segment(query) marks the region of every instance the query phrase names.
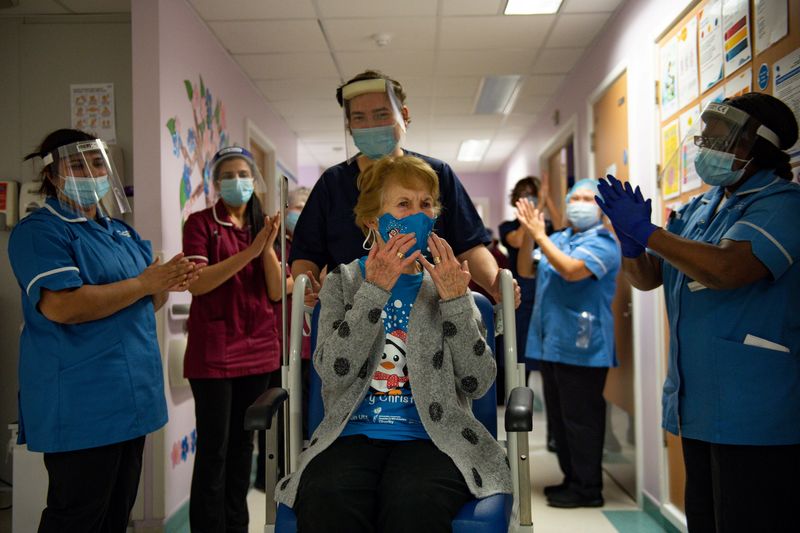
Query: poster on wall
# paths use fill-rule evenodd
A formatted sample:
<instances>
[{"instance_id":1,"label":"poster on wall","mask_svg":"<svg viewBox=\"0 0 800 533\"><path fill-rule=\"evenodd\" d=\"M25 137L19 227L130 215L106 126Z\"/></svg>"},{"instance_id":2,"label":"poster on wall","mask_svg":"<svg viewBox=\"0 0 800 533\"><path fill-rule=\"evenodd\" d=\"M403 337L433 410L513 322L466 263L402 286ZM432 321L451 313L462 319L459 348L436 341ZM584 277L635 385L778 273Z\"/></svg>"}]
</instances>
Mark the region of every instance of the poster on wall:
<instances>
[{"instance_id":1,"label":"poster on wall","mask_svg":"<svg viewBox=\"0 0 800 533\"><path fill-rule=\"evenodd\" d=\"M71 127L92 134L110 144L116 143L115 109L114 100L114 88L113 83L100 83L96 84L70 84L71 123Z\"/></svg>"},{"instance_id":2,"label":"poster on wall","mask_svg":"<svg viewBox=\"0 0 800 533\"><path fill-rule=\"evenodd\" d=\"M698 33L700 80L700 91L704 92L719 82L723 77L724 62L722 26L722 6L720 0L716 0L708 3L706 7L700 11L698 16L699 24Z\"/></svg>"},{"instance_id":3,"label":"poster on wall","mask_svg":"<svg viewBox=\"0 0 800 533\"><path fill-rule=\"evenodd\" d=\"M752 91L752 71L749 69L745 69L744 71L728 80L724 86L724 98L730 98L744 94Z\"/></svg>"},{"instance_id":4,"label":"poster on wall","mask_svg":"<svg viewBox=\"0 0 800 533\"><path fill-rule=\"evenodd\" d=\"M749 0L723 0L723 22L725 61L724 76L729 76L740 67L750 61L752 56L751 51L749 25Z\"/></svg>"},{"instance_id":5,"label":"poster on wall","mask_svg":"<svg viewBox=\"0 0 800 533\"><path fill-rule=\"evenodd\" d=\"M665 126L662 130L661 141L663 166L661 175L662 195L665 200L679 196L680 192L680 183L679 174L680 160L678 152L680 146L679 125L679 121L675 120Z\"/></svg>"},{"instance_id":6,"label":"poster on wall","mask_svg":"<svg viewBox=\"0 0 800 533\"><path fill-rule=\"evenodd\" d=\"M725 88L721 86L706 96L701 100L701 110L705 108L709 103L713 102L718 103L723 101L725 97L724 89Z\"/></svg>"},{"instance_id":7,"label":"poster on wall","mask_svg":"<svg viewBox=\"0 0 800 533\"><path fill-rule=\"evenodd\" d=\"M698 148L691 139L681 145L680 162L680 174L681 178L680 188L682 192L687 192L698 188L702 185L702 181L696 172L694 162ZM689 135L694 135L699 134L700 120L700 107L695 107L680 115L679 120L679 134L681 139L685 138Z\"/></svg>"},{"instance_id":8,"label":"poster on wall","mask_svg":"<svg viewBox=\"0 0 800 533\"><path fill-rule=\"evenodd\" d=\"M677 38L672 38L660 49L661 89L661 116L662 120L677 112L679 108L678 93L678 80L677 76L678 62L678 49Z\"/></svg>"},{"instance_id":9,"label":"poster on wall","mask_svg":"<svg viewBox=\"0 0 800 533\"><path fill-rule=\"evenodd\" d=\"M781 100L791 108L794 114L796 120L800 123L800 47L774 63L773 68L773 78L774 82L773 95ZM800 162L800 140L788 150L793 166Z\"/></svg>"},{"instance_id":10,"label":"poster on wall","mask_svg":"<svg viewBox=\"0 0 800 533\"><path fill-rule=\"evenodd\" d=\"M754 4L755 48L756 55L761 53L782 38L788 34L788 0L755 0Z\"/></svg>"},{"instance_id":11,"label":"poster on wall","mask_svg":"<svg viewBox=\"0 0 800 533\"><path fill-rule=\"evenodd\" d=\"M689 22L679 31L677 38L678 72L677 71L678 83L678 90L679 108L683 108L699 96L698 76L697 49L697 18L691 18Z\"/></svg>"}]
</instances>

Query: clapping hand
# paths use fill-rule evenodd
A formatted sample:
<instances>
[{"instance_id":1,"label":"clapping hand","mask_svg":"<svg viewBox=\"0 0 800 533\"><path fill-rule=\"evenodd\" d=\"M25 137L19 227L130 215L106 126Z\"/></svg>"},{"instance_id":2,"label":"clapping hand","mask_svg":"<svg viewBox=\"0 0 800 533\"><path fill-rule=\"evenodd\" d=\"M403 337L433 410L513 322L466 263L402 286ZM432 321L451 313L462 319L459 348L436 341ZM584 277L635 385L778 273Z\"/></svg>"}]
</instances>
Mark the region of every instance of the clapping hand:
<instances>
[{"instance_id":1,"label":"clapping hand","mask_svg":"<svg viewBox=\"0 0 800 533\"><path fill-rule=\"evenodd\" d=\"M178 253L166 263L162 264L158 257L136 278L143 284L147 294L152 295L165 291L182 291L187 289L191 283L195 281L198 277L200 269L191 261L185 258L183 253Z\"/></svg>"},{"instance_id":2,"label":"clapping hand","mask_svg":"<svg viewBox=\"0 0 800 533\"><path fill-rule=\"evenodd\" d=\"M420 255L420 262L430 275L442 300L447 300L459 297L465 294L471 278L467 261L459 262L449 244L443 239L432 233L428 240L428 245L433 257L433 265Z\"/></svg>"},{"instance_id":3,"label":"clapping hand","mask_svg":"<svg viewBox=\"0 0 800 533\"><path fill-rule=\"evenodd\" d=\"M535 208L531 202L525 198L521 198L516 202L517 214L517 218L521 225L530 236L537 242L546 237L546 226L543 211Z\"/></svg>"},{"instance_id":4,"label":"clapping hand","mask_svg":"<svg viewBox=\"0 0 800 533\"><path fill-rule=\"evenodd\" d=\"M623 234L630 238L641 247L645 247L650 236L659 227L651 223L651 199L645 200L638 186L634 190L628 182L623 185L621 181L608 174L605 180L601 179L598 185L599 195L594 198L602 211L608 216L618 235ZM626 257L635 257L641 254L631 243L625 245L624 253L631 253L636 255L626 255Z\"/></svg>"}]
</instances>

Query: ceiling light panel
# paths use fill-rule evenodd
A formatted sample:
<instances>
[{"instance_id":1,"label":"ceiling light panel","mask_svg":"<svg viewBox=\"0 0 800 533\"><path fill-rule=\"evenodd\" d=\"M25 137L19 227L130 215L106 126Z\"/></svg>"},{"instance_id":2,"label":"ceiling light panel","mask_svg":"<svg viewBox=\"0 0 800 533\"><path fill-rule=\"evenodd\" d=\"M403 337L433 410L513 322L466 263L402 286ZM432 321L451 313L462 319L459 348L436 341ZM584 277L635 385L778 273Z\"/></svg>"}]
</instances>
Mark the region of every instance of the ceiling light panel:
<instances>
[{"instance_id":1,"label":"ceiling light panel","mask_svg":"<svg viewBox=\"0 0 800 533\"><path fill-rule=\"evenodd\" d=\"M528 15L553 14L557 12L563 0L508 0L504 12L505 15Z\"/></svg>"},{"instance_id":2,"label":"ceiling light panel","mask_svg":"<svg viewBox=\"0 0 800 533\"><path fill-rule=\"evenodd\" d=\"M483 79L475 105L473 112L476 114L509 114L519 91L521 84L521 76L517 75L507 75L505 76L488 76Z\"/></svg>"},{"instance_id":3,"label":"ceiling light panel","mask_svg":"<svg viewBox=\"0 0 800 533\"><path fill-rule=\"evenodd\" d=\"M457 156L457 161L468 162L473 162L482 160L490 144L490 139L470 139L462 142Z\"/></svg>"}]
</instances>

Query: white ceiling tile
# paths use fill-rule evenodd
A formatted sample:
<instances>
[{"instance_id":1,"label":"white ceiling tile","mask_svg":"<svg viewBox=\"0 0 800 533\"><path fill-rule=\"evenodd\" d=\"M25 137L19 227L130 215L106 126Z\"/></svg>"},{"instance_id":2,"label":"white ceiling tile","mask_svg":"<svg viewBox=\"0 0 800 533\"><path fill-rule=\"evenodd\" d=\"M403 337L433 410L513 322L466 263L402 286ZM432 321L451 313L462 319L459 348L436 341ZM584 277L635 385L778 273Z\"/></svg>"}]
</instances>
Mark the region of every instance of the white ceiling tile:
<instances>
[{"instance_id":1,"label":"white ceiling tile","mask_svg":"<svg viewBox=\"0 0 800 533\"><path fill-rule=\"evenodd\" d=\"M546 45L548 48L563 47L584 47L590 44L609 18L610 14L606 13L599 13L595 14L563 14L559 16L550 34Z\"/></svg>"},{"instance_id":2,"label":"white ceiling tile","mask_svg":"<svg viewBox=\"0 0 800 533\"><path fill-rule=\"evenodd\" d=\"M440 128L444 130L450 129L461 130L467 134L471 134L471 132L480 130L484 131L488 130L492 132L502 123L502 115L446 115L434 114L433 127L438 130Z\"/></svg>"},{"instance_id":3,"label":"white ceiling tile","mask_svg":"<svg viewBox=\"0 0 800 533\"><path fill-rule=\"evenodd\" d=\"M314 159L318 161L321 166L328 167L345 160L347 156L344 149L344 143L314 143L304 142L305 147L311 154Z\"/></svg>"},{"instance_id":4,"label":"white ceiling tile","mask_svg":"<svg viewBox=\"0 0 800 533\"><path fill-rule=\"evenodd\" d=\"M527 78L520 92L518 99L523 99L532 96L549 96L554 94L566 76L562 75L534 75Z\"/></svg>"},{"instance_id":5,"label":"white ceiling tile","mask_svg":"<svg viewBox=\"0 0 800 533\"><path fill-rule=\"evenodd\" d=\"M408 98L430 98L433 94L433 87L434 81L430 78L423 78L403 77L403 80L398 80L401 84Z\"/></svg>"},{"instance_id":6,"label":"white ceiling tile","mask_svg":"<svg viewBox=\"0 0 800 533\"><path fill-rule=\"evenodd\" d=\"M488 151L487 149L486 157L505 159L516 148L519 143L519 140L513 141L498 141L496 138L490 145Z\"/></svg>"},{"instance_id":7,"label":"white ceiling tile","mask_svg":"<svg viewBox=\"0 0 800 533\"><path fill-rule=\"evenodd\" d=\"M316 130L311 133L298 133L299 139L304 142L315 143L321 143L342 144L344 141L344 130L340 129L337 131L322 131Z\"/></svg>"},{"instance_id":8,"label":"white ceiling tile","mask_svg":"<svg viewBox=\"0 0 800 533\"><path fill-rule=\"evenodd\" d=\"M488 17L446 17L442 19L440 46L442 50L464 49L473 50L522 49L530 52L542 45L549 29L556 17L552 15L538 15L540 16L522 17L494 16Z\"/></svg>"},{"instance_id":9,"label":"white ceiling tile","mask_svg":"<svg viewBox=\"0 0 800 533\"><path fill-rule=\"evenodd\" d=\"M432 17L419 18L401 17L393 18L367 19L330 19L325 22L325 29L334 50L339 51L367 51L386 50L392 52L402 50L432 50L435 44L436 20ZM390 40L386 47L379 47L374 38L375 34L386 34Z\"/></svg>"},{"instance_id":10,"label":"white ceiling tile","mask_svg":"<svg viewBox=\"0 0 800 533\"><path fill-rule=\"evenodd\" d=\"M236 60L250 77L255 80L266 79L316 79L322 77L337 77L337 72L330 55L326 52L309 53L267 54L256 54L234 55ZM335 86L331 89L335 91Z\"/></svg>"},{"instance_id":11,"label":"white ceiling tile","mask_svg":"<svg viewBox=\"0 0 800 533\"><path fill-rule=\"evenodd\" d=\"M232 54L249 53L302 52L311 51L327 51L327 46L318 25L315 20L260 20L258 21L225 21L209 22L209 25L227 50Z\"/></svg>"},{"instance_id":12,"label":"white ceiling tile","mask_svg":"<svg viewBox=\"0 0 800 533\"><path fill-rule=\"evenodd\" d=\"M344 121L343 117L334 117L330 116L316 117L309 117L295 116L286 120L292 130L302 135L312 134L317 131L332 132L341 132L342 139L344 135Z\"/></svg>"},{"instance_id":13,"label":"white ceiling tile","mask_svg":"<svg viewBox=\"0 0 800 533\"><path fill-rule=\"evenodd\" d=\"M470 98L458 98L438 97L433 101L434 111L437 115L468 115L472 113L474 105L474 99Z\"/></svg>"},{"instance_id":14,"label":"white ceiling tile","mask_svg":"<svg viewBox=\"0 0 800 533\"><path fill-rule=\"evenodd\" d=\"M402 83L404 77L430 76L433 72L433 54L424 54L409 51L393 52L389 50L382 50L370 52L337 52L336 56L343 71L344 78L349 79L361 72L368 69L378 70Z\"/></svg>"},{"instance_id":15,"label":"white ceiling tile","mask_svg":"<svg viewBox=\"0 0 800 533\"><path fill-rule=\"evenodd\" d=\"M561 13L584 13L607 12L612 12L619 6L622 0L565 0L560 10Z\"/></svg>"},{"instance_id":16,"label":"white ceiling tile","mask_svg":"<svg viewBox=\"0 0 800 533\"><path fill-rule=\"evenodd\" d=\"M401 1L393 0L316 0L323 18L359 18L382 17L425 16L434 16L436 12L436 2L429 0L405 0Z\"/></svg>"},{"instance_id":17,"label":"white ceiling tile","mask_svg":"<svg viewBox=\"0 0 800 533\"><path fill-rule=\"evenodd\" d=\"M466 77L461 76L457 77L437 77L435 81L435 95L458 98L464 97L474 99L477 95L478 90L481 80L481 76L470 76Z\"/></svg>"},{"instance_id":18,"label":"white ceiling tile","mask_svg":"<svg viewBox=\"0 0 800 533\"><path fill-rule=\"evenodd\" d=\"M317 18L310 0L293 0L288 2L284 0L227 0L223 2L216 0L189 0L204 20L236 20L310 18Z\"/></svg>"},{"instance_id":19,"label":"white ceiling tile","mask_svg":"<svg viewBox=\"0 0 800 533\"><path fill-rule=\"evenodd\" d=\"M506 0L441 0L440 2L442 7L441 12L443 16L478 15L501 15L505 6Z\"/></svg>"},{"instance_id":20,"label":"white ceiling tile","mask_svg":"<svg viewBox=\"0 0 800 533\"><path fill-rule=\"evenodd\" d=\"M523 96L521 95L517 100L513 108L513 112L520 114L534 114L540 112L546 105L551 97L545 96L537 96L529 95Z\"/></svg>"},{"instance_id":21,"label":"white ceiling tile","mask_svg":"<svg viewBox=\"0 0 800 533\"><path fill-rule=\"evenodd\" d=\"M329 99L333 102L336 102L335 97L336 89L340 84L338 78L332 77L331 78L297 79L259 80L254 82L268 100L273 101L298 99Z\"/></svg>"},{"instance_id":22,"label":"white ceiling tile","mask_svg":"<svg viewBox=\"0 0 800 533\"><path fill-rule=\"evenodd\" d=\"M481 162L465 162L459 161L454 158L452 158L449 162L456 173L461 173L476 172L480 171Z\"/></svg>"},{"instance_id":23,"label":"white ceiling tile","mask_svg":"<svg viewBox=\"0 0 800 533\"><path fill-rule=\"evenodd\" d=\"M585 48L546 48L541 51L532 68L531 72L535 74L565 74L571 71L586 50Z\"/></svg>"},{"instance_id":24,"label":"white ceiling tile","mask_svg":"<svg viewBox=\"0 0 800 533\"><path fill-rule=\"evenodd\" d=\"M313 100L307 100L295 99L293 100L284 100L272 102L273 107L285 118L296 116L311 117L320 117L324 116L331 117L342 117L341 109L335 99Z\"/></svg>"},{"instance_id":25,"label":"white ceiling tile","mask_svg":"<svg viewBox=\"0 0 800 533\"><path fill-rule=\"evenodd\" d=\"M485 50L465 51L448 50L440 52L437 66L437 74L460 76L466 76L505 75L526 73L529 69L533 59L533 53L525 51L501 51L503 52Z\"/></svg>"},{"instance_id":26,"label":"white ceiling tile","mask_svg":"<svg viewBox=\"0 0 800 533\"><path fill-rule=\"evenodd\" d=\"M456 160L461 141L458 140L444 142L440 141L430 141L429 146L431 151L428 155L442 160L446 162L451 163Z\"/></svg>"}]
</instances>

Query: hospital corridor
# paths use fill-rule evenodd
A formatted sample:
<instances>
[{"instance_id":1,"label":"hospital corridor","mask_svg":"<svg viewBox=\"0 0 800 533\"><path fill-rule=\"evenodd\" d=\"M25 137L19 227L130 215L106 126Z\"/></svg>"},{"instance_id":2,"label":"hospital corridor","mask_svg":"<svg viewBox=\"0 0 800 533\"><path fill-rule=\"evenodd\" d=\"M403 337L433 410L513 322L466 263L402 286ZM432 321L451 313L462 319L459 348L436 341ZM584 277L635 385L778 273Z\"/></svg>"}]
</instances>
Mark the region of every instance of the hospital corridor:
<instances>
[{"instance_id":1,"label":"hospital corridor","mask_svg":"<svg viewBox=\"0 0 800 533\"><path fill-rule=\"evenodd\" d=\"M0 533L794 533L800 529L800 152L800 2L791 0L0 0L0 399Z\"/></svg>"}]
</instances>

